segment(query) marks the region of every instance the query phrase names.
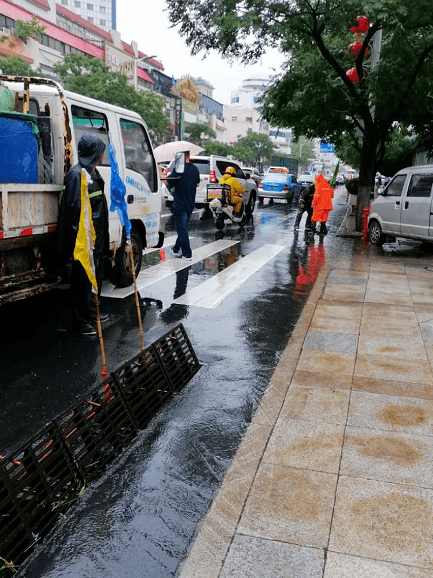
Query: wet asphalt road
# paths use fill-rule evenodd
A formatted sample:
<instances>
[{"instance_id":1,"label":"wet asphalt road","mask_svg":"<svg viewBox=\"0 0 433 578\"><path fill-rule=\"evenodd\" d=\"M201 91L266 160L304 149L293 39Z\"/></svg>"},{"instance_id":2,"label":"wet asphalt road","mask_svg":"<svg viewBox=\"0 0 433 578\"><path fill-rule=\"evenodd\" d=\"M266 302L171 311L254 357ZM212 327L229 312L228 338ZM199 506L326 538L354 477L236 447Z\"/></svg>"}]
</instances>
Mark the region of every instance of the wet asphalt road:
<instances>
[{"instance_id":1,"label":"wet asphalt road","mask_svg":"<svg viewBox=\"0 0 433 578\"><path fill-rule=\"evenodd\" d=\"M93 577L167 578L173 576L223 477L275 368L317 276L325 261L342 251L358 256L362 249L361 240L336 238L335 233L345 213L345 195L336 197L329 224L330 233L322 242L305 243L303 233L293 236L294 207L278 203L257 208L252 222L242 230L237 226L226 227L223 237L239 243L150 287L141 295L145 343L149 344L182 320L202 366L198 374L137 437L120 459L86 493L24 564L18 574L28 578ZM4 454L31 435L100 379L99 345L95 338L76 335L70 331L66 289L58 289L45 295L13 305L3 312L8 328L3 334L1 348L2 365L0 453ZM172 304L173 298L194 287L266 243L284 245L284 249L214 309ZM132 296L123 300L106 300L101 306L111 314L111 322L104 330L108 369L112 370L139 352L139 339ZM212 221L197 221L192 224L193 249L220 237ZM155 252L146 256L143 267L151 267L167 256Z\"/></svg>"}]
</instances>

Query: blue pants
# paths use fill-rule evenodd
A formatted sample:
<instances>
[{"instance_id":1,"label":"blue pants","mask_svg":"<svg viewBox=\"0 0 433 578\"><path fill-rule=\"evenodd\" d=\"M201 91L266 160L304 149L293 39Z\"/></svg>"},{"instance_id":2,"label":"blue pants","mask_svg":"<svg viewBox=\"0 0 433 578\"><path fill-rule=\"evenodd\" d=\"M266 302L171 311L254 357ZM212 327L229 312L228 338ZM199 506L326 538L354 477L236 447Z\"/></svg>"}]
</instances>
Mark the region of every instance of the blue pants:
<instances>
[{"instance_id":1,"label":"blue pants","mask_svg":"<svg viewBox=\"0 0 433 578\"><path fill-rule=\"evenodd\" d=\"M183 257L191 258L192 254L189 238L189 230L188 225L190 217L190 213L186 211L182 211L178 212L177 211L173 213L177 235L178 235L173 249L175 252L179 252L180 249Z\"/></svg>"}]
</instances>

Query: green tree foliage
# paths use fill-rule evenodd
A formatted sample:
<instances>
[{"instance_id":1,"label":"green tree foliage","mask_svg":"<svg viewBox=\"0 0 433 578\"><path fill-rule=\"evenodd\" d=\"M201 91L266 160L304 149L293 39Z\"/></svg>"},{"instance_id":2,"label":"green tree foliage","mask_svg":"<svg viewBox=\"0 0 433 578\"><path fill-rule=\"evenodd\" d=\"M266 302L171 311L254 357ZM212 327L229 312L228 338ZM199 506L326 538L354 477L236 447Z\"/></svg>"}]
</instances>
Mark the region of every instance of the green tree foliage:
<instances>
[{"instance_id":1,"label":"green tree foliage","mask_svg":"<svg viewBox=\"0 0 433 578\"><path fill-rule=\"evenodd\" d=\"M189 140L193 143L202 146L204 142L204 136L211 137L209 138L215 139L216 135L215 131L205 123L201 122L195 123L188 123L186 128L186 132L190 135Z\"/></svg>"},{"instance_id":2,"label":"green tree foliage","mask_svg":"<svg viewBox=\"0 0 433 578\"><path fill-rule=\"evenodd\" d=\"M41 25L37 17L33 15L31 20L26 21L18 19L16 21L16 26L17 36L25 42L27 42L28 38L32 38L40 41L42 35L46 29L46 25Z\"/></svg>"},{"instance_id":3,"label":"green tree foliage","mask_svg":"<svg viewBox=\"0 0 433 578\"><path fill-rule=\"evenodd\" d=\"M141 115L146 122L149 129L154 135L163 136L170 122L165 113L165 102L163 98L150 91L137 91L128 84L126 76L117 72L111 72L100 59L88 58L78 54L69 54L62 63L57 64L54 68L60 79L65 84L65 89L134 111Z\"/></svg>"},{"instance_id":4,"label":"green tree foliage","mask_svg":"<svg viewBox=\"0 0 433 578\"><path fill-rule=\"evenodd\" d=\"M0 64L0 68L3 74L9 75L22 76L30 76L37 77L42 76L40 73L33 70L28 62L22 58L18 56L14 56L1 59Z\"/></svg>"},{"instance_id":5,"label":"green tree foliage","mask_svg":"<svg viewBox=\"0 0 433 578\"><path fill-rule=\"evenodd\" d=\"M305 136L301 136L297 139L291 143L291 158L298 160L299 164L306 167L310 165L312 159L314 158L313 141L304 137Z\"/></svg>"},{"instance_id":6,"label":"green tree foliage","mask_svg":"<svg viewBox=\"0 0 433 578\"><path fill-rule=\"evenodd\" d=\"M263 114L273 125L293 128L295 136L303 135L339 145L348 137L359 156L359 188L357 212L357 224L359 229L364 206L368 203L376 169L382 162L393 131L400 125L411 125L429 151L433 151L433 36L431 0L355 0L295 0L277 2L273 0L188 0L167 0L171 23L178 25L193 53L215 49L228 58L237 57L248 63L258 59L269 46L277 47L288 59L266 96ZM347 54L347 48L355 39L350 27L356 25L355 18L362 14L367 15L371 24L363 39L363 45L355 62ZM371 47L374 34L382 30L382 43L379 62L373 70L371 64ZM345 73L355 65L361 81L354 85Z\"/></svg>"},{"instance_id":7,"label":"green tree foliage","mask_svg":"<svg viewBox=\"0 0 433 578\"><path fill-rule=\"evenodd\" d=\"M255 166L256 164L270 160L274 152L273 145L271 140L268 135L264 134L251 132L246 136L238 140L232 147L232 153L235 158L246 164Z\"/></svg>"},{"instance_id":8,"label":"green tree foliage","mask_svg":"<svg viewBox=\"0 0 433 578\"><path fill-rule=\"evenodd\" d=\"M230 145L213 140L209 140L204 143L203 147L206 155L210 155L229 156L233 153L232 148Z\"/></svg>"}]
</instances>

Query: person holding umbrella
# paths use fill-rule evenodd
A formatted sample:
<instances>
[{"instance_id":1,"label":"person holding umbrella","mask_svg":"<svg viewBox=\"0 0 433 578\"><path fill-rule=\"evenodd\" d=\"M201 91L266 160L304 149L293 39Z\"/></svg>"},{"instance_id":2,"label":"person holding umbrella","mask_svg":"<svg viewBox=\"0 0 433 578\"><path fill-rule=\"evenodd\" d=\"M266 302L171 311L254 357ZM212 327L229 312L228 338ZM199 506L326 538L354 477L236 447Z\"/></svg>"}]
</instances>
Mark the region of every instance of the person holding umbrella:
<instances>
[{"instance_id":1,"label":"person holding umbrella","mask_svg":"<svg viewBox=\"0 0 433 578\"><path fill-rule=\"evenodd\" d=\"M174 198L173 203L173 214L177 235L176 241L171 251L174 256L192 261L192 252L190 244L188 224L195 205L195 199L197 186L200 182L200 173L196 166L190 162L190 150L185 151L177 153L174 166L170 171L165 180L166 184L172 192Z\"/></svg>"}]
</instances>

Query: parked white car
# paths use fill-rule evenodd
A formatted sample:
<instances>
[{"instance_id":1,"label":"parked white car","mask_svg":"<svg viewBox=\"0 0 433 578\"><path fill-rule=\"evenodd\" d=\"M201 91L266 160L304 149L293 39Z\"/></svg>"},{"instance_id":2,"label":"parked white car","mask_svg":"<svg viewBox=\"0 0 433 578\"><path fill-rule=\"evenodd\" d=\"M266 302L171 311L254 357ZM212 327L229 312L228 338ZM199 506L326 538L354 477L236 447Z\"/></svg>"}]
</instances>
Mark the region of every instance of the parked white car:
<instances>
[{"instance_id":1,"label":"parked white car","mask_svg":"<svg viewBox=\"0 0 433 578\"><path fill-rule=\"evenodd\" d=\"M218 183L228 166L234 167L236 172L235 177L246 190L243 197L247 212L250 214L254 211L255 204L257 197L257 186L254 180L245 175L238 163L225 157L214 155L209 156L192 156L190 160L198 169L200 173L200 182L197 189L195 205L199 208L204 208L208 207L209 203L207 199L207 185L211 183Z\"/></svg>"},{"instance_id":2,"label":"parked white car","mask_svg":"<svg viewBox=\"0 0 433 578\"><path fill-rule=\"evenodd\" d=\"M433 213L432 198L433 176L433 165L420 165L406 168L398 172L384 189L378 191L378 197L372 202L368 222L370 243L381 246L385 241L387 236L396 237L402 237L419 240L426 242L433 242Z\"/></svg>"}]
</instances>

